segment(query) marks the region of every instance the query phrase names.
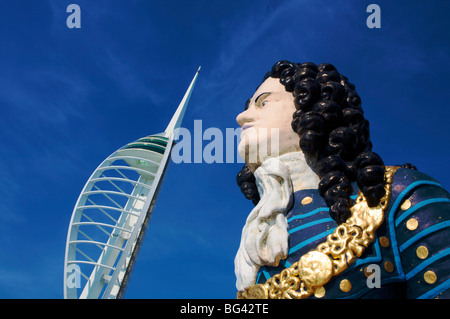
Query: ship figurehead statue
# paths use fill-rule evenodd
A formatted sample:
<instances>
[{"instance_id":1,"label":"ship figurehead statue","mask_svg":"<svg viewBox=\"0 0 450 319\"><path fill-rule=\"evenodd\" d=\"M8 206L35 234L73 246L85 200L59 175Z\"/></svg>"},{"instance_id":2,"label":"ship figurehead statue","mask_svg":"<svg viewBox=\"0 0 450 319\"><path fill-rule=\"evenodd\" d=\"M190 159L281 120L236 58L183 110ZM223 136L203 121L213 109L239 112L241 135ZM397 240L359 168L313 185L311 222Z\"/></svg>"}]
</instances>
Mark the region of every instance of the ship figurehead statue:
<instances>
[{"instance_id":1,"label":"ship figurehead statue","mask_svg":"<svg viewBox=\"0 0 450 319\"><path fill-rule=\"evenodd\" d=\"M386 166L381 157L372 150L368 120L364 116L360 98L353 84L331 64L297 63L282 60L274 64L245 106L245 110L236 117L242 129L238 151L246 163L237 176L237 183L243 193L255 206L249 214L242 230L240 245L235 258L236 285L238 298L294 299L317 298L450 298L449 239L450 195L438 182L409 164Z\"/></svg>"}]
</instances>

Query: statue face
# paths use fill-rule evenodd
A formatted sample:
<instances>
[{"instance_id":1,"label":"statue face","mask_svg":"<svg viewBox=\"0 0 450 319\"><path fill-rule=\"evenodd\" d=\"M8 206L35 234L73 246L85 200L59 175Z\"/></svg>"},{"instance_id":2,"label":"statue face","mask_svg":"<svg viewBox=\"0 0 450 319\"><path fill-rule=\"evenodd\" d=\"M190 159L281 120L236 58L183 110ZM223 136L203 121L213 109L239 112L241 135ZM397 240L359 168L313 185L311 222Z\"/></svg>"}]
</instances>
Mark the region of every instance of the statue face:
<instances>
[{"instance_id":1,"label":"statue face","mask_svg":"<svg viewBox=\"0 0 450 319\"><path fill-rule=\"evenodd\" d=\"M284 86L279 81L279 79L269 77L261 84L250 100L248 109L238 115L236 119L241 128L241 140L238 147L239 153L253 172L268 157L281 155L286 153L300 151L298 134L292 130L291 125L293 114L295 112L294 99L293 95L285 90Z\"/></svg>"}]
</instances>

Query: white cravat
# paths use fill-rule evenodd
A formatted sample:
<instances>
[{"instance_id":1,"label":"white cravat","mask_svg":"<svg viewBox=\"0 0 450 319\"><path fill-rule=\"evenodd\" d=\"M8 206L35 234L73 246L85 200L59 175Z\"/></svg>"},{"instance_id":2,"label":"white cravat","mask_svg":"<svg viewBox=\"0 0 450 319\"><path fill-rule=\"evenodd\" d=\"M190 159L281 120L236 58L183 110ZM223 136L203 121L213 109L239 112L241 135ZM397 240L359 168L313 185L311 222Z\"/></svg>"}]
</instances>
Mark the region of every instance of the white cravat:
<instances>
[{"instance_id":1,"label":"white cravat","mask_svg":"<svg viewBox=\"0 0 450 319\"><path fill-rule=\"evenodd\" d=\"M259 267L264 265L277 266L280 260L286 258L288 253L288 225L285 215L285 211L288 207L289 201L293 192L303 189L317 188L320 179L308 165L302 152L292 152L273 158L267 159L255 170L254 174L261 199L249 214L242 232L241 241L235 260L236 286L239 292L254 284Z\"/></svg>"}]
</instances>

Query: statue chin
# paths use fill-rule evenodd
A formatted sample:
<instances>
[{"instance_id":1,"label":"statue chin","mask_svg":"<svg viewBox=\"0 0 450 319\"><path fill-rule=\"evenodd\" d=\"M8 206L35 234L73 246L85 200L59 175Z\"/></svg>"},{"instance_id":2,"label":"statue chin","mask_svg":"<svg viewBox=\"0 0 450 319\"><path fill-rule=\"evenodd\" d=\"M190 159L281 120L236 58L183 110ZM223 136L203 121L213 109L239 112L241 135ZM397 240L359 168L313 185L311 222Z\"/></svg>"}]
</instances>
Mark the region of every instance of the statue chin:
<instances>
[{"instance_id":1,"label":"statue chin","mask_svg":"<svg viewBox=\"0 0 450 319\"><path fill-rule=\"evenodd\" d=\"M241 141L238 146L238 152L241 157L245 162L252 172L253 172L260 166L263 161L262 162L259 155L258 157L258 153L257 151L258 147L254 144L250 146L246 141L242 140ZM267 157L263 158L264 160L268 157L266 156Z\"/></svg>"},{"instance_id":2,"label":"statue chin","mask_svg":"<svg viewBox=\"0 0 450 319\"><path fill-rule=\"evenodd\" d=\"M267 134L265 131L257 133L255 129L249 128L242 135L237 149L239 154L253 173L265 161L270 158L275 158L288 153L301 152L299 145L299 137L292 129L284 130L272 129L273 134Z\"/></svg>"}]
</instances>

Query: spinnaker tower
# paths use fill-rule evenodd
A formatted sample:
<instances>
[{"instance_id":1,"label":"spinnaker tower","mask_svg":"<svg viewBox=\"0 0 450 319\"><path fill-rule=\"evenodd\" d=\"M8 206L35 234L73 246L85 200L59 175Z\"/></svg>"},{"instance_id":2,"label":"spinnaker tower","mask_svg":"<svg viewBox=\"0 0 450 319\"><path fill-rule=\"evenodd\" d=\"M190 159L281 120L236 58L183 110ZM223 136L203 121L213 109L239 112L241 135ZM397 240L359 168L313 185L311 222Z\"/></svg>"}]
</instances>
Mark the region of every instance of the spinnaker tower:
<instances>
[{"instance_id":1,"label":"spinnaker tower","mask_svg":"<svg viewBox=\"0 0 450 319\"><path fill-rule=\"evenodd\" d=\"M78 198L70 221L66 244L64 268L64 298L75 299L114 299L123 297L126 285L128 281L145 232L150 220L160 187L169 161L177 130L180 126L200 69L199 67L175 113L164 132L141 138L122 147L106 158L90 176Z\"/></svg>"}]
</instances>

